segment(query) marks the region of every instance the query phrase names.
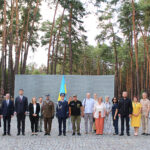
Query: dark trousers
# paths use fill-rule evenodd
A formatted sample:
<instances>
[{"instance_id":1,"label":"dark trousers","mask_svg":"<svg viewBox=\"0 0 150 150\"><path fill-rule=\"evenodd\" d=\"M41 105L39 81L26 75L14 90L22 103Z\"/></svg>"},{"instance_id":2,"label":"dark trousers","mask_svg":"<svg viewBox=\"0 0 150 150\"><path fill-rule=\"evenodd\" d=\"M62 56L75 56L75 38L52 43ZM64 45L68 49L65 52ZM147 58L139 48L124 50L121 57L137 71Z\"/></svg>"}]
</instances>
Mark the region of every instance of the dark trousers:
<instances>
[{"instance_id":1,"label":"dark trousers","mask_svg":"<svg viewBox=\"0 0 150 150\"><path fill-rule=\"evenodd\" d=\"M129 120L129 115L124 115L126 116L121 116L121 133L124 133L124 120L126 120L126 133L129 133L130 128L129 127L129 122L130 118Z\"/></svg>"},{"instance_id":2,"label":"dark trousers","mask_svg":"<svg viewBox=\"0 0 150 150\"><path fill-rule=\"evenodd\" d=\"M118 134L118 117L116 117L115 121L114 119L114 115L113 117L113 124L115 131L116 134Z\"/></svg>"},{"instance_id":3,"label":"dark trousers","mask_svg":"<svg viewBox=\"0 0 150 150\"><path fill-rule=\"evenodd\" d=\"M6 134L6 133L10 134L10 126L11 120L11 116L3 116L4 130L4 134Z\"/></svg>"},{"instance_id":4,"label":"dark trousers","mask_svg":"<svg viewBox=\"0 0 150 150\"><path fill-rule=\"evenodd\" d=\"M23 133L25 133L25 119L26 115L23 113L21 114L17 114L17 125L19 135L21 130L22 132ZM22 125L22 129L21 129L21 125Z\"/></svg>"},{"instance_id":5,"label":"dark trousers","mask_svg":"<svg viewBox=\"0 0 150 150\"><path fill-rule=\"evenodd\" d=\"M31 128L32 132L38 132L38 119L40 119L36 116L37 117L34 116L30 116Z\"/></svg>"},{"instance_id":6,"label":"dark trousers","mask_svg":"<svg viewBox=\"0 0 150 150\"><path fill-rule=\"evenodd\" d=\"M58 118L59 130L59 134L62 134L62 123L63 125L63 134L66 134L66 118Z\"/></svg>"},{"instance_id":7,"label":"dark trousers","mask_svg":"<svg viewBox=\"0 0 150 150\"><path fill-rule=\"evenodd\" d=\"M51 130L52 123L52 119L50 118L45 118L44 116L44 123L45 133L50 134Z\"/></svg>"}]
</instances>

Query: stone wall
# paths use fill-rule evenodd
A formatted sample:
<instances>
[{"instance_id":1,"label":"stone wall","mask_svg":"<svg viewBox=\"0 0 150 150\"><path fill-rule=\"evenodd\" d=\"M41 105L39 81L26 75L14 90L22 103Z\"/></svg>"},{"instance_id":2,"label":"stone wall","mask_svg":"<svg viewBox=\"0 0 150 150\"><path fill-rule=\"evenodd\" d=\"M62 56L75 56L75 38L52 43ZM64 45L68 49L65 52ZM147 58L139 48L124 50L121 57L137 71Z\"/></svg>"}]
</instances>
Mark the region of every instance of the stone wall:
<instances>
[{"instance_id":1,"label":"stone wall","mask_svg":"<svg viewBox=\"0 0 150 150\"><path fill-rule=\"evenodd\" d=\"M89 92L93 95L95 93L99 94L98 95L98 96L102 96L104 97L108 95L111 99L113 97L114 93L114 77L113 75L95 76L90 76L82 75L84 76L78 75L66 75L65 77L67 89L67 98L71 95L76 94L78 95L78 99L82 101L85 97L86 93ZM30 102L32 100L30 99L34 96L38 97L41 96L45 97L46 94L50 94L53 101L57 102L59 92L61 83L62 76L60 75L16 75L15 84L15 98L18 94L18 90L21 88L25 89L24 90L24 96L25 94L28 98Z\"/></svg>"}]
</instances>

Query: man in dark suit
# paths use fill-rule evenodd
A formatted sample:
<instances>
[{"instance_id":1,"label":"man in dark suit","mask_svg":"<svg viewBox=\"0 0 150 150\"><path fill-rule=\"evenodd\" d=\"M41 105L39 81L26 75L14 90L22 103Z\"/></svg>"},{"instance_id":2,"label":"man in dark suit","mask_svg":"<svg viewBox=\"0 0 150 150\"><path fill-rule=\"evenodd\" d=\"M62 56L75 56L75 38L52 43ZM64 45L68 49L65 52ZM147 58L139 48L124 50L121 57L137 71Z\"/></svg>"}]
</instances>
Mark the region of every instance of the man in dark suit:
<instances>
[{"instance_id":1,"label":"man in dark suit","mask_svg":"<svg viewBox=\"0 0 150 150\"><path fill-rule=\"evenodd\" d=\"M15 102L15 112L17 116L17 121L18 135L17 133L18 137L20 135L20 131L23 131L22 132L22 135L25 135L25 120L26 114L28 110L28 101L27 97L23 96L24 92L23 88L22 90L21 88L19 91L19 95L20 96L16 97ZM21 130L21 123L22 125L22 130Z\"/></svg>"},{"instance_id":2,"label":"man in dark suit","mask_svg":"<svg viewBox=\"0 0 150 150\"><path fill-rule=\"evenodd\" d=\"M10 100L10 94L6 94L6 98L7 99L3 100L1 109L1 113L3 117L4 127L4 131L3 136L7 135L6 134L7 132L8 135L12 135L10 133L10 129L11 117L13 117L14 111L14 102Z\"/></svg>"},{"instance_id":3,"label":"man in dark suit","mask_svg":"<svg viewBox=\"0 0 150 150\"><path fill-rule=\"evenodd\" d=\"M120 118L121 116L121 132L120 136L123 136L124 134L124 120L126 120L126 132L128 136L130 136L129 129L130 129L129 127L129 123L132 113L133 109L132 106L132 102L130 98L129 100L128 96L127 98L128 94L125 90L122 95L123 99L122 97L119 101L118 108L118 114Z\"/></svg>"}]
</instances>

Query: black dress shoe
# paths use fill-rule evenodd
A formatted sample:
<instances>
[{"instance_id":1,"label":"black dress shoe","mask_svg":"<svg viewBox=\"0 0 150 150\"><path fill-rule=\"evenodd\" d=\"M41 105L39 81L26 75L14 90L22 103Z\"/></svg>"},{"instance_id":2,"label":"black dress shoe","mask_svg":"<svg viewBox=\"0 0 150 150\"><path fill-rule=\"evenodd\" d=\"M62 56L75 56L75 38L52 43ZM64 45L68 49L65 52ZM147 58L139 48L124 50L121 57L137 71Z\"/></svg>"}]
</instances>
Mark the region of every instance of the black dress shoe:
<instances>
[{"instance_id":1,"label":"black dress shoe","mask_svg":"<svg viewBox=\"0 0 150 150\"><path fill-rule=\"evenodd\" d=\"M145 135L145 133L140 134L143 135Z\"/></svg>"},{"instance_id":2,"label":"black dress shoe","mask_svg":"<svg viewBox=\"0 0 150 150\"><path fill-rule=\"evenodd\" d=\"M4 133L3 136L6 136L6 133Z\"/></svg>"},{"instance_id":3,"label":"black dress shoe","mask_svg":"<svg viewBox=\"0 0 150 150\"><path fill-rule=\"evenodd\" d=\"M25 136L25 133L22 133L23 136Z\"/></svg>"},{"instance_id":4,"label":"black dress shoe","mask_svg":"<svg viewBox=\"0 0 150 150\"><path fill-rule=\"evenodd\" d=\"M65 136L66 136L66 133L62 134Z\"/></svg>"},{"instance_id":5,"label":"black dress shoe","mask_svg":"<svg viewBox=\"0 0 150 150\"><path fill-rule=\"evenodd\" d=\"M47 133L48 136L50 136L50 133Z\"/></svg>"},{"instance_id":6,"label":"black dress shoe","mask_svg":"<svg viewBox=\"0 0 150 150\"><path fill-rule=\"evenodd\" d=\"M76 135L74 134L76 133L72 133L72 136Z\"/></svg>"},{"instance_id":7,"label":"black dress shoe","mask_svg":"<svg viewBox=\"0 0 150 150\"><path fill-rule=\"evenodd\" d=\"M123 136L125 134L121 133L120 136Z\"/></svg>"},{"instance_id":8,"label":"black dress shoe","mask_svg":"<svg viewBox=\"0 0 150 150\"><path fill-rule=\"evenodd\" d=\"M146 133L144 134L147 136L150 134Z\"/></svg>"},{"instance_id":9,"label":"black dress shoe","mask_svg":"<svg viewBox=\"0 0 150 150\"><path fill-rule=\"evenodd\" d=\"M81 133L76 134L79 136L81 136Z\"/></svg>"},{"instance_id":10,"label":"black dress shoe","mask_svg":"<svg viewBox=\"0 0 150 150\"><path fill-rule=\"evenodd\" d=\"M46 136L47 134L48 133L43 134Z\"/></svg>"},{"instance_id":11,"label":"black dress shoe","mask_svg":"<svg viewBox=\"0 0 150 150\"><path fill-rule=\"evenodd\" d=\"M127 133L127 136L130 136L130 133Z\"/></svg>"},{"instance_id":12,"label":"black dress shoe","mask_svg":"<svg viewBox=\"0 0 150 150\"><path fill-rule=\"evenodd\" d=\"M9 136L12 136L10 135L12 134L8 133Z\"/></svg>"},{"instance_id":13,"label":"black dress shoe","mask_svg":"<svg viewBox=\"0 0 150 150\"><path fill-rule=\"evenodd\" d=\"M21 135L19 134L21 133L17 133L17 136Z\"/></svg>"},{"instance_id":14,"label":"black dress shoe","mask_svg":"<svg viewBox=\"0 0 150 150\"><path fill-rule=\"evenodd\" d=\"M63 134L58 134L58 136L61 136Z\"/></svg>"}]
</instances>

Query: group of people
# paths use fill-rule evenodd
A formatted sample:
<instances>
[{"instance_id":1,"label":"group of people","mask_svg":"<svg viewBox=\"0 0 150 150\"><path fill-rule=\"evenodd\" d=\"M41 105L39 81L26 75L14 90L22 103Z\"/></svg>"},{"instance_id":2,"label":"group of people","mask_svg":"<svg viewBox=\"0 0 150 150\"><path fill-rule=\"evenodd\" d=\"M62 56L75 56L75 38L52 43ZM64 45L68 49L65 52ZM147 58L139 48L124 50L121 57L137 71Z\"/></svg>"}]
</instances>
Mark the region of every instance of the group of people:
<instances>
[{"instance_id":1,"label":"group of people","mask_svg":"<svg viewBox=\"0 0 150 150\"><path fill-rule=\"evenodd\" d=\"M66 123L68 126L68 131L71 131L73 136L77 134L79 137L81 134L80 130L81 122L81 117L85 118L84 119L85 124L85 134L90 134L94 131L96 135L111 134L113 129L114 131L113 135L119 135L118 123L120 117L121 123L121 129L120 136L124 136L124 121L126 121L126 132L129 137L130 135L130 127L129 123L131 119L131 126L134 127L134 135L137 136L138 134L138 130L140 126L142 120L142 135L148 135L148 120L150 109L150 102L147 97L147 93L145 91L142 95L142 98L139 102L137 97L133 97L133 101L128 98L128 94L125 90L122 94L122 98L118 100L116 97L113 98L111 103L109 96L106 96L104 102L102 97L98 97L96 93L92 99L90 93L87 93L85 98L82 102L78 100L77 95L70 96L68 101L64 100L66 95L64 93L60 93L61 100L57 102L56 109L56 114L55 111L55 106L54 102L50 100L50 94L46 95L46 99L43 101L43 97L39 97L38 103L36 97L33 97L31 102L28 105L28 99L24 95L24 89L19 89L19 94L14 103L10 98L10 94L6 94L5 98L2 102L0 109L0 118L3 118L3 124L4 131L3 136L7 135L11 135L10 131L11 119L15 114L17 118L17 127L18 131L17 136L21 135L19 134L25 135L25 119L28 112L29 112L29 118L31 123L31 127L32 135L38 135L38 132L42 132L43 124L44 121L44 125L45 135L50 135L51 131L52 123L55 113L58 120L59 136L63 135L66 136Z\"/></svg>"}]
</instances>

